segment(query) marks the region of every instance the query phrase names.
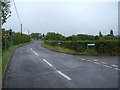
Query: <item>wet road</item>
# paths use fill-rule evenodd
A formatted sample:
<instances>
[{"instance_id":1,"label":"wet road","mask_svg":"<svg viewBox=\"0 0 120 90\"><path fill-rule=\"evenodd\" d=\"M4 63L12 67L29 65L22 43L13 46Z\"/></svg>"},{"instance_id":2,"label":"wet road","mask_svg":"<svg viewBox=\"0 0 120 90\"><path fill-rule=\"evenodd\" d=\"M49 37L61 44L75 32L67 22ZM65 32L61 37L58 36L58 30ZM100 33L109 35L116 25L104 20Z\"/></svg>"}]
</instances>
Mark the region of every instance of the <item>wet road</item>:
<instances>
[{"instance_id":1,"label":"wet road","mask_svg":"<svg viewBox=\"0 0 120 90\"><path fill-rule=\"evenodd\" d=\"M9 64L9 67L7 71L6 76L4 80L4 88L118 88L118 71L120 70L118 66L118 57L116 56L93 56L75 55L71 55L62 53L58 53L47 49L42 47L41 46L42 41L33 41L32 43L25 46L19 48L15 50Z\"/></svg>"}]
</instances>

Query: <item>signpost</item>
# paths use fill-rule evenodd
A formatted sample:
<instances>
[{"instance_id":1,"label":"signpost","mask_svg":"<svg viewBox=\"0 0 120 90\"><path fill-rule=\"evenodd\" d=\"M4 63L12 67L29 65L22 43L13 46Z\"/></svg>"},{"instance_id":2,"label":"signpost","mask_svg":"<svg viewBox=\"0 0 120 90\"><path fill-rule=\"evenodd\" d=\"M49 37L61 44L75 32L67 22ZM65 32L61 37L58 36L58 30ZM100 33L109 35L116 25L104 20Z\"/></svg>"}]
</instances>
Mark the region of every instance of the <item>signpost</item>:
<instances>
[{"instance_id":1,"label":"signpost","mask_svg":"<svg viewBox=\"0 0 120 90\"><path fill-rule=\"evenodd\" d=\"M89 47L95 47L95 44L87 44L87 50L88 48Z\"/></svg>"}]
</instances>

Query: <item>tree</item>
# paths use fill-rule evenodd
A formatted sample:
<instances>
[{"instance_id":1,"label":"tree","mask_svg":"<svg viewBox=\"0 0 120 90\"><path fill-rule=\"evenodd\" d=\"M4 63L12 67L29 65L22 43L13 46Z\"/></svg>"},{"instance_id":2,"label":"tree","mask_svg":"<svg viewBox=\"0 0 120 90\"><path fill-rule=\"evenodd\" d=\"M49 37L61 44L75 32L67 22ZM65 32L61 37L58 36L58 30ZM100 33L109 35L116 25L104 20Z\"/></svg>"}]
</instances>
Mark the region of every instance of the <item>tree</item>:
<instances>
[{"instance_id":1,"label":"tree","mask_svg":"<svg viewBox=\"0 0 120 90\"><path fill-rule=\"evenodd\" d=\"M115 36L113 34L113 30L111 28L110 32L110 36Z\"/></svg>"},{"instance_id":2,"label":"tree","mask_svg":"<svg viewBox=\"0 0 120 90\"><path fill-rule=\"evenodd\" d=\"M41 33L31 33L31 38L37 39L37 40L42 38L42 37Z\"/></svg>"},{"instance_id":3,"label":"tree","mask_svg":"<svg viewBox=\"0 0 120 90\"><path fill-rule=\"evenodd\" d=\"M61 41L65 40L65 37L62 35L58 33L52 32L48 32L44 39L47 40L61 40Z\"/></svg>"},{"instance_id":4,"label":"tree","mask_svg":"<svg viewBox=\"0 0 120 90\"><path fill-rule=\"evenodd\" d=\"M2 26L11 15L10 6L10 0L3 0L1 1L0 2L0 28Z\"/></svg>"},{"instance_id":5,"label":"tree","mask_svg":"<svg viewBox=\"0 0 120 90\"><path fill-rule=\"evenodd\" d=\"M100 30L99 32L99 37L102 37L103 36Z\"/></svg>"}]
</instances>

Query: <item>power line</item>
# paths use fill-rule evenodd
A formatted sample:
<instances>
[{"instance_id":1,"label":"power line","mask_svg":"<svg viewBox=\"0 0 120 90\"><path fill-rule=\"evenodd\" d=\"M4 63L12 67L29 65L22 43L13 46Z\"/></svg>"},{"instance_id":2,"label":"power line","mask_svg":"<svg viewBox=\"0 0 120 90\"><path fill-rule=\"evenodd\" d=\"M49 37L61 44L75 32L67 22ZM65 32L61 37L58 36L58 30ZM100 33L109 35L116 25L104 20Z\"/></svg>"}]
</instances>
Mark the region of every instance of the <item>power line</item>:
<instances>
[{"instance_id":1,"label":"power line","mask_svg":"<svg viewBox=\"0 0 120 90\"><path fill-rule=\"evenodd\" d=\"M19 16L18 12L15 1L13 0L13 2L16 12L17 16L19 20L20 24L22 24Z\"/></svg>"},{"instance_id":2,"label":"power line","mask_svg":"<svg viewBox=\"0 0 120 90\"><path fill-rule=\"evenodd\" d=\"M23 25L19 16L19 15L16 5L15 0L13 0L13 2L16 12L18 19L20 23L21 31L21 36L22 34L22 33L24 25Z\"/></svg>"}]
</instances>

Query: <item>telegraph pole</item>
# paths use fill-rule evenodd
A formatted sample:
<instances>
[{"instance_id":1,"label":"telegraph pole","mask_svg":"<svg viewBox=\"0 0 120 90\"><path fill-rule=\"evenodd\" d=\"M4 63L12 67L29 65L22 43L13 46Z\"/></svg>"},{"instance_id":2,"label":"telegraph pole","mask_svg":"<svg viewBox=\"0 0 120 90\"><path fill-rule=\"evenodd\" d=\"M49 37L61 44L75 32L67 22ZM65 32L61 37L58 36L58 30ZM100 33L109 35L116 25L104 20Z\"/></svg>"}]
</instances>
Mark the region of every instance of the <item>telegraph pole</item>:
<instances>
[{"instance_id":1,"label":"telegraph pole","mask_svg":"<svg viewBox=\"0 0 120 90\"><path fill-rule=\"evenodd\" d=\"M28 31L28 36L30 33L28 29Z\"/></svg>"},{"instance_id":2,"label":"telegraph pole","mask_svg":"<svg viewBox=\"0 0 120 90\"><path fill-rule=\"evenodd\" d=\"M21 25L21 36L22 34L22 23Z\"/></svg>"}]
</instances>

